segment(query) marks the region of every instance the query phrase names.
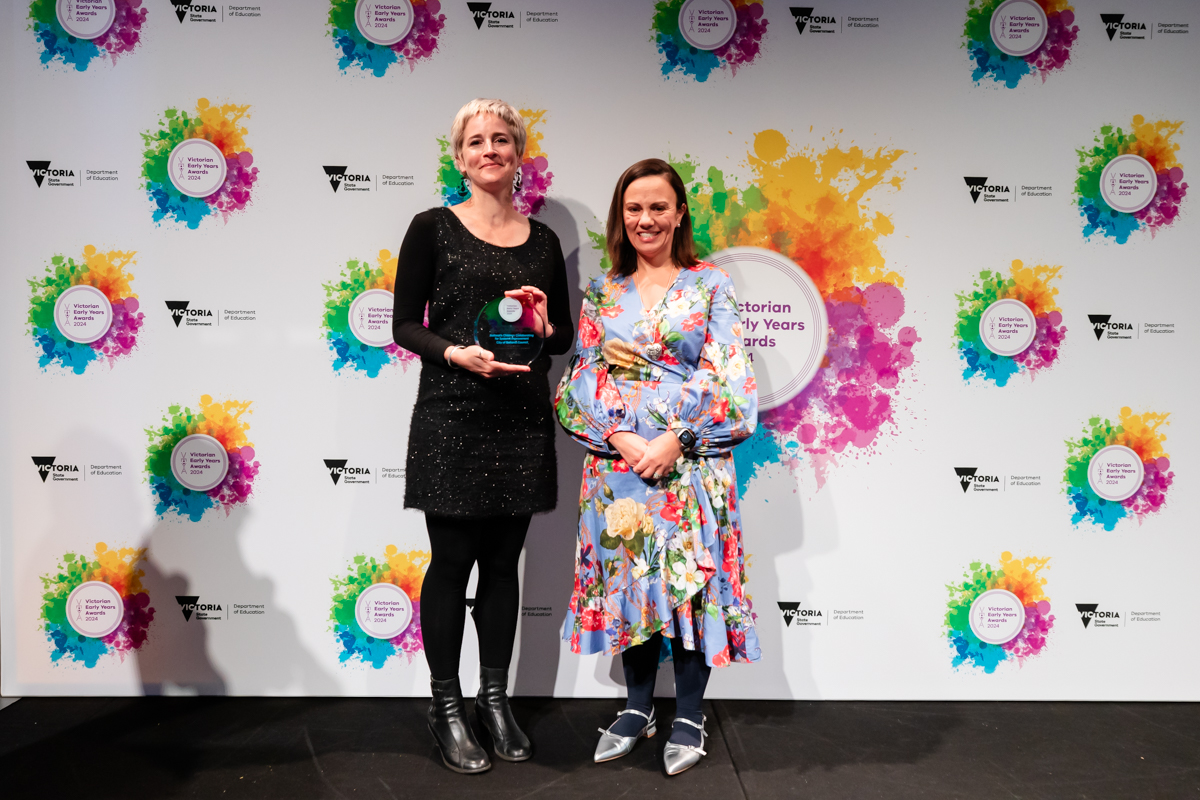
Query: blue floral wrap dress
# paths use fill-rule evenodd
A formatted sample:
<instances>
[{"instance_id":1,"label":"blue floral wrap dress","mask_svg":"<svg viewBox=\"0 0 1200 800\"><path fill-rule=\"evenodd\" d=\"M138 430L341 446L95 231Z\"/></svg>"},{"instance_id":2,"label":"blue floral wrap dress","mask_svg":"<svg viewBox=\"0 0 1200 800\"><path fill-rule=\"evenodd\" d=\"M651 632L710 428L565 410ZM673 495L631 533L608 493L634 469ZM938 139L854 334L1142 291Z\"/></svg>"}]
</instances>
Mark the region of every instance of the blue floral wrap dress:
<instances>
[{"instance_id":1,"label":"blue floral wrap dress","mask_svg":"<svg viewBox=\"0 0 1200 800\"><path fill-rule=\"evenodd\" d=\"M590 283L583 302L575 355L556 390L556 417L567 432L589 450L583 466L575 581L563 635L576 654L616 653L649 640L656 632L681 637L685 649L702 650L710 667L760 659L760 648L744 586L746 579L732 446L752 436L757 422L757 392L751 364L743 348L742 327L732 278L717 266L702 262L681 271L660 302L646 312L631 277L599 277ZM670 429L693 432L697 444L659 481L642 480L606 441L615 431L631 431L650 441Z\"/></svg>"}]
</instances>

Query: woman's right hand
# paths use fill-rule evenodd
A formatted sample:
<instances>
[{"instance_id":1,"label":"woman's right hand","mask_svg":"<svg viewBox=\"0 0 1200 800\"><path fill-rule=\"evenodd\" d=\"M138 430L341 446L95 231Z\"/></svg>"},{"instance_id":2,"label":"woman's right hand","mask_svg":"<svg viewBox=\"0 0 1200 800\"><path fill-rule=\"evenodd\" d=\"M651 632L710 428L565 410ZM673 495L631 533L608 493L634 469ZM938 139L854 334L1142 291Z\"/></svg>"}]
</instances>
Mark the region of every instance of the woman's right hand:
<instances>
[{"instance_id":1,"label":"woman's right hand","mask_svg":"<svg viewBox=\"0 0 1200 800\"><path fill-rule=\"evenodd\" d=\"M473 345L468 347L451 349L450 359L456 366L480 375L485 378L493 378L515 373L530 372L531 368L526 365L517 365L496 361L493 353L477 345Z\"/></svg>"},{"instance_id":2,"label":"woman's right hand","mask_svg":"<svg viewBox=\"0 0 1200 800\"><path fill-rule=\"evenodd\" d=\"M618 431L607 438L608 444L615 449L627 463L631 467L641 461L645 454L648 444L647 440L635 433L624 431Z\"/></svg>"}]
</instances>

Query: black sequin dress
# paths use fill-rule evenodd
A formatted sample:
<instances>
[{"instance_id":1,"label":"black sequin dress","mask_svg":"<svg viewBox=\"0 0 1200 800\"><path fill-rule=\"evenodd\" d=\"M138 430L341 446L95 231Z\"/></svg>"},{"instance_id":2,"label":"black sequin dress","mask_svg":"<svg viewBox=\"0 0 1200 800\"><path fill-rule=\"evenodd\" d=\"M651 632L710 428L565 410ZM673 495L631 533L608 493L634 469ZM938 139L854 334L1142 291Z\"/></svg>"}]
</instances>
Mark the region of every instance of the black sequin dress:
<instances>
[{"instance_id":1,"label":"black sequin dress","mask_svg":"<svg viewBox=\"0 0 1200 800\"><path fill-rule=\"evenodd\" d=\"M529 240L515 247L498 247L473 236L449 208L433 208L413 218L400 250L395 288L393 332L396 343L422 357L419 389L410 424L404 506L455 518L539 513L555 508L557 493L553 411L548 376L551 355L564 353L574 344L565 266L558 238L547 226L532 219ZM474 324L479 310L489 301L523 285L534 285L548 294L548 318L555 328L529 372L489 380L466 370L451 369L443 359L447 346L474 344ZM428 302L428 327L422 324Z\"/></svg>"}]
</instances>

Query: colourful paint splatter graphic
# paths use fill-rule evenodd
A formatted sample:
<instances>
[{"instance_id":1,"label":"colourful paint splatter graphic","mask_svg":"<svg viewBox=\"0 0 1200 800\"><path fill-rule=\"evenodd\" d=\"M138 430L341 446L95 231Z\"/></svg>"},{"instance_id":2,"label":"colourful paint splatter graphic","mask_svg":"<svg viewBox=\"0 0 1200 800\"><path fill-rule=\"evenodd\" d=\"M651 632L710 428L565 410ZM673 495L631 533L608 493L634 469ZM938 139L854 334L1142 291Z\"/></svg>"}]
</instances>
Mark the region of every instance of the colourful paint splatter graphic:
<instances>
[{"instance_id":1,"label":"colourful paint splatter graphic","mask_svg":"<svg viewBox=\"0 0 1200 800\"><path fill-rule=\"evenodd\" d=\"M141 42L142 29L148 14L147 9L142 8L143 0L114 0L115 15L112 23L105 32L93 39L80 39L67 32L59 21L56 12L56 0L33 0L30 4L27 29L32 31L42 47L40 62L46 66L58 62L79 71L85 71L94 61L108 57L114 65L120 58L136 49Z\"/></svg>"},{"instance_id":2,"label":"colourful paint splatter graphic","mask_svg":"<svg viewBox=\"0 0 1200 800\"><path fill-rule=\"evenodd\" d=\"M1183 122L1160 120L1149 122L1142 115L1136 115L1128 130L1110 125L1101 127L1093 145L1077 150L1079 161L1075 186L1076 203L1084 222L1083 236L1090 239L1095 234L1114 239L1121 244L1126 243L1134 232L1148 230L1152 236L1176 220L1189 185L1183 181L1183 168L1177 157L1179 143L1173 139L1182 130ZM1101 176L1111 159L1127 154L1139 156L1149 162L1157 177L1157 190L1148 205L1135 213L1124 213L1111 208L1101 194Z\"/></svg>"},{"instance_id":3,"label":"colourful paint splatter graphic","mask_svg":"<svg viewBox=\"0 0 1200 800\"><path fill-rule=\"evenodd\" d=\"M249 422L242 418L250 412L251 401L233 401L219 402L204 394L200 399L197 412L186 406L170 406L160 425L146 429L149 442L145 464L151 487L157 501L155 512L161 516L172 514L186 517L192 521L199 521L208 510L218 507L224 509L227 515L236 507L247 503L253 491L253 485L260 469L253 445L247 438ZM171 461L175 446L184 438L194 434L204 434L217 440L226 452L228 461L227 471L222 482L205 492L194 491L182 485L173 473Z\"/></svg>"},{"instance_id":4,"label":"colourful paint splatter graphic","mask_svg":"<svg viewBox=\"0 0 1200 800\"><path fill-rule=\"evenodd\" d=\"M330 34L340 55L338 65L344 73L354 68L382 78L393 64L405 62L412 71L418 62L430 59L438 48L438 38L445 26L446 18L442 13L440 0L412 0L413 24L408 34L400 41L389 46L377 44L367 40L359 30L355 22L356 0L331 0L328 21Z\"/></svg>"},{"instance_id":5,"label":"colourful paint splatter graphic","mask_svg":"<svg viewBox=\"0 0 1200 800\"><path fill-rule=\"evenodd\" d=\"M39 366L45 369L53 364L82 375L91 364L107 361L111 368L119 359L129 356L137 345L138 334L144 323L144 313L139 311L139 302L131 287L133 276L126 268L134 262L135 252L113 251L101 252L92 245L87 245L79 259L57 255L52 257L43 277L28 281L32 294L27 320L30 334L39 351ZM106 335L90 344L81 344L64 337L54 320L56 301L69 287L87 285L99 289L109 301L112 311L112 321Z\"/></svg>"},{"instance_id":6,"label":"colourful paint splatter graphic","mask_svg":"<svg viewBox=\"0 0 1200 800\"><path fill-rule=\"evenodd\" d=\"M1068 455L1063 477L1064 487L1073 508L1072 523L1077 525L1083 522L1103 526L1106 531L1114 530L1118 522L1128 517L1136 518L1140 524L1149 516L1162 510L1174 478L1168 454L1163 449L1167 434L1159 429L1168 423L1169 414L1150 412L1135 415L1130 407L1120 409L1118 420L1115 424L1107 418L1095 417L1089 419L1079 438L1066 440ZM1144 476L1140 487L1135 494L1122 501L1107 501L1096 494L1088 480L1088 471L1091 460L1100 450L1111 445L1119 445L1130 448L1142 461Z\"/></svg>"},{"instance_id":7,"label":"colourful paint splatter graphic","mask_svg":"<svg viewBox=\"0 0 1200 800\"><path fill-rule=\"evenodd\" d=\"M195 230L206 217L220 214L226 222L232 213L244 211L251 202L252 191L260 170L253 166L254 158L244 139L249 130L242 124L251 106L230 104L214 105L204 98L197 100L195 113L169 108L163 113L157 130L144 132L142 136L144 147L141 177L145 180L144 186L154 207L153 218L157 224L168 218ZM226 177L221 186L210 195L200 198L184 195L169 178L169 157L175 147L188 139L203 139L215 145L225 159Z\"/></svg>"},{"instance_id":8,"label":"colourful paint splatter graphic","mask_svg":"<svg viewBox=\"0 0 1200 800\"><path fill-rule=\"evenodd\" d=\"M1050 73L1063 69L1071 58L1071 49L1075 43L1079 32L1073 6L1064 0L1035 0L1047 15L1047 34L1041 46L1023 57L1008 55L994 45L991 33L992 15L1004 0L969 0L963 35L963 47L967 49L974 66L972 78L976 85L988 79L1014 89L1025 76L1036 74L1045 82Z\"/></svg>"},{"instance_id":9,"label":"colourful paint splatter graphic","mask_svg":"<svg viewBox=\"0 0 1200 800\"><path fill-rule=\"evenodd\" d=\"M1048 580L1040 575L1051 559L1035 557L1016 558L1009 552L1003 552L997 567L981 562L971 563L961 582L947 585L949 596L944 624L953 653L952 664L956 669L964 665L992 674L1002 662L1015 662L1020 666L1029 658L1043 653L1056 618L1051 613L1051 604L1043 588ZM1025 612L1024 625L1013 639L1001 645L983 643L970 626L971 606L980 595L992 589L1001 589L1012 593L1018 598Z\"/></svg>"},{"instance_id":10,"label":"colourful paint splatter graphic","mask_svg":"<svg viewBox=\"0 0 1200 800\"><path fill-rule=\"evenodd\" d=\"M1059 290L1051 284L1059 278L1062 266L1036 265L1028 268L1019 260L1013 260L1008 277L999 271L984 270L979 275L971 291L957 295L959 307L955 328L955 344L965 365L962 374L965 381L978 377L1002 387L1016 374L1026 373L1033 377L1057 363L1060 348L1067 332L1062 313L1055 300ZM1030 309L1036 322L1036 331L1033 341L1023 352L1011 357L996 354L986 347L980 336L980 321L985 310L993 303L1004 299L1018 299Z\"/></svg>"},{"instance_id":11,"label":"colourful paint splatter graphic","mask_svg":"<svg viewBox=\"0 0 1200 800\"><path fill-rule=\"evenodd\" d=\"M420 598L422 582L431 557L429 552L416 550L402 553L395 545L388 545L381 560L363 555L354 556L347 568L345 577L331 579L335 590L330 615L333 630L343 648L338 659L343 663L354 661L369 664L376 669L381 669L390 657L403 655L409 664L423 649L420 616ZM356 618L355 610L358 597L367 587L379 583L391 583L402 588L411 600L413 610L411 623L398 635L388 640L374 638L362 630Z\"/></svg>"},{"instance_id":12,"label":"colourful paint splatter graphic","mask_svg":"<svg viewBox=\"0 0 1200 800\"><path fill-rule=\"evenodd\" d=\"M385 366L401 364L405 369L417 360L417 356L393 343L382 347L371 346L360 341L352 332L349 316L351 304L362 293L372 289L381 289L393 293L398 261L388 250L381 250L374 266L365 261L351 260L346 263L337 281L323 284L326 294L325 310L322 320L325 338L334 357L333 366L336 373L346 369L364 373L371 378L378 377Z\"/></svg>"},{"instance_id":13,"label":"colourful paint splatter graphic","mask_svg":"<svg viewBox=\"0 0 1200 800\"><path fill-rule=\"evenodd\" d=\"M520 187L513 195L514 209L527 216L535 216L543 209L554 175L548 170L548 159L541 145L543 134L539 128L546 115L546 110L519 109L525 121L527 130L526 148L520 169ZM465 201L470 195L469 185L455 165L451 145L448 139L439 138L440 155L437 177L437 182L445 206L453 206Z\"/></svg>"},{"instance_id":14,"label":"colourful paint splatter graphic","mask_svg":"<svg viewBox=\"0 0 1200 800\"><path fill-rule=\"evenodd\" d=\"M716 69L727 69L732 75L758 58L769 23L765 17L762 0L732 0L736 15L735 31L728 42L713 50L702 50L692 46L680 31L679 16L685 0L664 0L655 4L651 28L657 48L663 59L661 70L665 78L676 74L700 82L705 82Z\"/></svg>"},{"instance_id":15,"label":"colourful paint splatter graphic","mask_svg":"<svg viewBox=\"0 0 1200 800\"><path fill-rule=\"evenodd\" d=\"M903 277L888 266L878 244L895 229L887 215L871 210L864 196L878 188L900 189L903 179L894 168L904 151L881 147L872 153L852 144L795 149L779 130L758 132L746 162L753 176L746 187L739 190L717 166L704 169L687 158L670 160L685 182L696 244L701 257L734 246L756 246L780 252L802 267L821 292L830 324L826 360L808 386L790 401L760 414L759 430L751 440L734 450L738 474L749 476L767 464L779 462L795 470L805 452L810 458L819 488L824 484L829 469L848 453L871 454L883 436L895 434L900 389L914 360L912 348L921 339L913 327L898 325L904 313ZM588 231L595 248L603 252L604 234ZM605 257L601 269L610 268Z\"/></svg>"},{"instance_id":16,"label":"colourful paint splatter graphic","mask_svg":"<svg viewBox=\"0 0 1200 800\"><path fill-rule=\"evenodd\" d=\"M55 571L41 577L43 592L40 619L48 640L52 644L51 659L56 663L64 660L81 663L88 668L94 668L104 655L115 653L123 660L125 654L140 649L147 639L149 627L155 615L149 596L141 583L144 571L136 567L145 554L145 549L123 548L111 549L103 542L96 544L92 556L69 553L63 556ZM118 627L103 638L92 638L77 633L68 620L67 600L74 589L84 583L93 581L103 582L111 586L123 600L124 614Z\"/></svg>"}]
</instances>

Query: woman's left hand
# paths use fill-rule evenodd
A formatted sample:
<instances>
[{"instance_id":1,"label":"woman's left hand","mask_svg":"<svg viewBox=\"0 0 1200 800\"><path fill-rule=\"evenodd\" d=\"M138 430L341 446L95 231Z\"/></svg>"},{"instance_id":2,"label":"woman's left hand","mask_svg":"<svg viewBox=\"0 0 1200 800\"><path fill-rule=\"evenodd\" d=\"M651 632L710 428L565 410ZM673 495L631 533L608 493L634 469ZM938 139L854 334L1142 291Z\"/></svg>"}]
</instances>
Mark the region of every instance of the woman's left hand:
<instances>
[{"instance_id":1,"label":"woman's left hand","mask_svg":"<svg viewBox=\"0 0 1200 800\"><path fill-rule=\"evenodd\" d=\"M505 296L519 300L523 306L530 307L536 312L537 322L537 332L540 337L545 338L549 335L546 329L548 300L546 294L535 286L525 285L519 289L506 291Z\"/></svg>"},{"instance_id":2,"label":"woman's left hand","mask_svg":"<svg viewBox=\"0 0 1200 800\"><path fill-rule=\"evenodd\" d=\"M631 465L633 470L641 477L646 480L658 480L667 475L673 470L676 462L682 454L682 447L674 431L668 431L649 441L642 459L635 465Z\"/></svg>"}]
</instances>

